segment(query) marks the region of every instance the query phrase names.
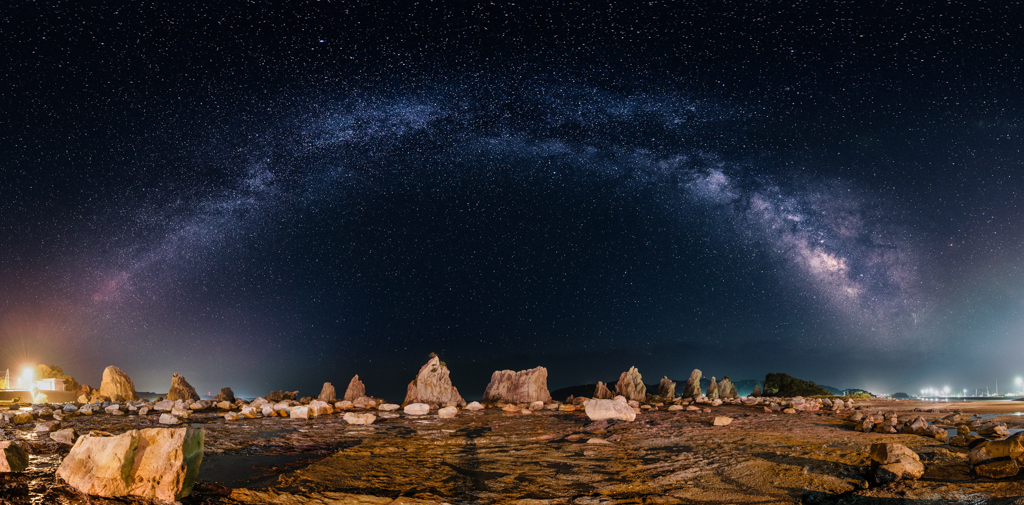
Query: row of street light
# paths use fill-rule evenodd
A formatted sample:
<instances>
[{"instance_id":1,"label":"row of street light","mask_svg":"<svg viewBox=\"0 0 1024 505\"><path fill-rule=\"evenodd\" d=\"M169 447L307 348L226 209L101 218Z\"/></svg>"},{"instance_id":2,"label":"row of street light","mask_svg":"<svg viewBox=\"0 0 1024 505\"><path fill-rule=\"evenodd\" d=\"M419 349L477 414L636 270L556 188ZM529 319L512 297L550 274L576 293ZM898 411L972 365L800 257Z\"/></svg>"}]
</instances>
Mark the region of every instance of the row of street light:
<instances>
[{"instance_id":1,"label":"row of street light","mask_svg":"<svg viewBox=\"0 0 1024 505\"><path fill-rule=\"evenodd\" d=\"M940 389L936 388L926 388L921 390L921 397L947 397L951 396L951 390L949 386L946 386ZM1015 381L1017 387L1015 395L1021 396L1024 395L1024 391L1022 391L1022 385L1024 385L1024 379L1017 377ZM968 390L966 388L962 390L962 396L966 397ZM998 395L998 385L997 387L996 395Z\"/></svg>"}]
</instances>

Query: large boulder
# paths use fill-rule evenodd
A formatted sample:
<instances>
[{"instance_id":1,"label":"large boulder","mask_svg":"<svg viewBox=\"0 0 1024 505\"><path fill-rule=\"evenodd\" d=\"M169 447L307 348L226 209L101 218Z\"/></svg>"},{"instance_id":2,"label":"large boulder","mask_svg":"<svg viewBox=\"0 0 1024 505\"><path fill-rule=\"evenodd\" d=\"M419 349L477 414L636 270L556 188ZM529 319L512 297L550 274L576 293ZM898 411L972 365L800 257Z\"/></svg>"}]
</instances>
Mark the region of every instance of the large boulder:
<instances>
[{"instance_id":1,"label":"large boulder","mask_svg":"<svg viewBox=\"0 0 1024 505\"><path fill-rule=\"evenodd\" d=\"M643 383L641 374L635 367L631 367L628 371L622 373L615 387L615 393L624 397L628 400L643 402L646 400L646 385Z\"/></svg>"},{"instance_id":2,"label":"large boulder","mask_svg":"<svg viewBox=\"0 0 1024 505\"><path fill-rule=\"evenodd\" d=\"M1009 438L1005 440L980 442L971 449L968 456L970 464L974 467L974 472L978 475L990 478L1005 478L1014 476L1018 473L1021 463L1024 458L1024 442L1019 438Z\"/></svg>"},{"instance_id":3,"label":"large boulder","mask_svg":"<svg viewBox=\"0 0 1024 505\"><path fill-rule=\"evenodd\" d=\"M101 385L98 396L105 396L111 398L118 396L122 397L126 401L137 401L139 400L132 381L127 374L115 366L107 366L103 372Z\"/></svg>"},{"instance_id":4,"label":"large boulder","mask_svg":"<svg viewBox=\"0 0 1024 505\"><path fill-rule=\"evenodd\" d=\"M676 383L668 379L667 376L663 376L659 384L658 389L658 396L666 400L671 400L675 398L675 393Z\"/></svg>"},{"instance_id":5,"label":"large boulder","mask_svg":"<svg viewBox=\"0 0 1024 505\"><path fill-rule=\"evenodd\" d=\"M762 392L759 384L755 384L753 391L750 396L756 398L758 398L762 396Z\"/></svg>"},{"instance_id":6,"label":"large boulder","mask_svg":"<svg viewBox=\"0 0 1024 505\"><path fill-rule=\"evenodd\" d=\"M981 425L975 430L980 436L988 438L1000 438L1008 436L1010 433L1004 422L988 422Z\"/></svg>"},{"instance_id":7,"label":"large boulder","mask_svg":"<svg viewBox=\"0 0 1024 505\"><path fill-rule=\"evenodd\" d=\"M333 403L337 401L335 388L333 386L330 382L325 382L320 393L317 398L319 401L333 404Z\"/></svg>"},{"instance_id":8,"label":"large boulder","mask_svg":"<svg viewBox=\"0 0 1024 505\"><path fill-rule=\"evenodd\" d=\"M29 461L29 454L18 445L11 441L0 441L0 472L22 472L28 467Z\"/></svg>"},{"instance_id":9,"label":"large boulder","mask_svg":"<svg viewBox=\"0 0 1024 505\"><path fill-rule=\"evenodd\" d=\"M493 372L490 382L485 389L482 400L485 404L500 401L515 403L550 402L551 398L547 386L547 370L543 367L537 367L532 369L515 372L511 370L503 370Z\"/></svg>"},{"instance_id":10,"label":"large boulder","mask_svg":"<svg viewBox=\"0 0 1024 505\"><path fill-rule=\"evenodd\" d=\"M444 406L456 406L463 407L467 404L452 384L449 371L445 364L434 354L427 363L422 367L414 380L408 385L407 394L403 403L405 405L416 403L436 404Z\"/></svg>"},{"instance_id":11,"label":"large boulder","mask_svg":"<svg viewBox=\"0 0 1024 505\"><path fill-rule=\"evenodd\" d=\"M596 386L594 391L593 397L599 399L612 399L614 395L611 392L603 382L599 381Z\"/></svg>"},{"instance_id":12,"label":"large boulder","mask_svg":"<svg viewBox=\"0 0 1024 505\"><path fill-rule=\"evenodd\" d=\"M890 443L877 443L870 446L871 474L875 481L879 483L885 483L908 479L916 480L924 474L924 467L916 453L902 444Z\"/></svg>"},{"instance_id":13,"label":"large boulder","mask_svg":"<svg viewBox=\"0 0 1024 505\"><path fill-rule=\"evenodd\" d=\"M197 393L194 387L189 384L184 377L176 373L174 373L172 377L172 383L169 391L166 397L166 400L176 401L179 400L188 400L190 403L194 401L199 401L200 397Z\"/></svg>"},{"instance_id":14,"label":"large boulder","mask_svg":"<svg viewBox=\"0 0 1024 505\"><path fill-rule=\"evenodd\" d=\"M615 420L634 421L636 414L631 405L630 407L623 396L618 400L590 399L584 403L585 412L590 419L595 421L611 419Z\"/></svg>"},{"instance_id":15,"label":"large boulder","mask_svg":"<svg viewBox=\"0 0 1024 505\"><path fill-rule=\"evenodd\" d=\"M220 392L214 399L214 403L227 402L233 403L236 401L234 393L230 387L221 388Z\"/></svg>"},{"instance_id":16,"label":"large boulder","mask_svg":"<svg viewBox=\"0 0 1024 505\"><path fill-rule=\"evenodd\" d=\"M731 381L729 377L725 377L718 385L718 394L719 398L724 399L733 399L739 397L735 385Z\"/></svg>"},{"instance_id":17,"label":"large boulder","mask_svg":"<svg viewBox=\"0 0 1024 505\"><path fill-rule=\"evenodd\" d=\"M191 428L149 428L140 430L130 430L114 437L94 431L79 438L57 470L57 475L74 488L83 493L106 497L116 497L129 495L172 502L190 494L202 460L205 431Z\"/></svg>"},{"instance_id":18,"label":"large boulder","mask_svg":"<svg viewBox=\"0 0 1024 505\"><path fill-rule=\"evenodd\" d=\"M702 374L699 369L692 370L692 372L685 386L682 397L685 398L696 398L702 395L700 384L700 381Z\"/></svg>"}]
</instances>

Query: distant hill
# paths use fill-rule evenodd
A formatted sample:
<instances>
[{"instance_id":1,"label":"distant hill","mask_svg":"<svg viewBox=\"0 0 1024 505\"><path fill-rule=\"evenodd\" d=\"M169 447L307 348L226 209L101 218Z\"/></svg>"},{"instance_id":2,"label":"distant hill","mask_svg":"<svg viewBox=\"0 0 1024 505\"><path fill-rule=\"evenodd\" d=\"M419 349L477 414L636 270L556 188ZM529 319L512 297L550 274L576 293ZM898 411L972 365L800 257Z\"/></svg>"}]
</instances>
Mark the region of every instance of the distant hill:
<instances>
[{"instance_id":1,"label":"distant hill","mask_svg":"<svg viewBox=\"0 0 1024 505\"><path fill-rule=\"evenodd\" d=\"M825 385L820 385L818 386L827 390L835 396L843 396L844 394L844 390L840 390L840 389Z\"/></svg>"},{"instance_id":2,"label":"distant hill","mask_svg":"<svg viewBox=\"0 0 1024 505\"><path fill-rule=\"evenodd\" d=\"M796 378L784 373L770 373L766 375L764 386L765 394L769 396L787 397L804 396L830 396L835 393L818 385L813 382Z\"/></svg>"}]
</instances>

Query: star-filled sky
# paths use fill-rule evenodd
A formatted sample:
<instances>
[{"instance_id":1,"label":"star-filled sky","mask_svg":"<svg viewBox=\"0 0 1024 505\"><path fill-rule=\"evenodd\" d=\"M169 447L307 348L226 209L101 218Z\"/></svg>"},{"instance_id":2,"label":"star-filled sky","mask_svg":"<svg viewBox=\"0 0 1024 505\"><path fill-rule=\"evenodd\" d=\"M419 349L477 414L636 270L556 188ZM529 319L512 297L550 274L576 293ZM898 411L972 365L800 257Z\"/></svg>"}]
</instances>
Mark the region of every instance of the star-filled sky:
<instances>
[{"instance_id":1,"label":"star-filled sky","mask_svg":"<svg viewBox=\"0 0 1024 505\"><path fill-rule=\"evenodd\" d=\"M686 377L693 368L740 381L779 371L835 387L915 392L927 387L1007 389L1024 370L1024 177L1022 147L1024 31L1019 2L614 2L212 2L209 6L162 2L23 2L0 10L0 336L6 368L41 362L58 364L80 381L98 387L103 366L118 365L142 391L165 392L175 371L205 394L226 386L249 398L280 388L315 395L326 380L341 388L358 373L372 395L398 400L429 352L440 354L465 397L480 397L492 370L547 366L551 388L611 379L635 365L648 381Z\"/></svg>"}]
</instances>

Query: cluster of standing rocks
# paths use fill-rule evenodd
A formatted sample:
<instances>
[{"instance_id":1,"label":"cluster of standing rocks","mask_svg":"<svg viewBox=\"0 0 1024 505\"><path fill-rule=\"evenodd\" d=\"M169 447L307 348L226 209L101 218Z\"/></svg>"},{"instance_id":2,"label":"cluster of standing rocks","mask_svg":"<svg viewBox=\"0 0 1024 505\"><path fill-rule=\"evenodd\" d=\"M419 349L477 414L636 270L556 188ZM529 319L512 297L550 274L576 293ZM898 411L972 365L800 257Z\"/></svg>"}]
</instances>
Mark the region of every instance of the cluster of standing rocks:
<instances>
[{"instance_id":1,"label":"cluster of standing rocks","mask_svg":"<svg viewBox=\"0 0 1024 505\"><path fill-rule=\"evenodd\" d=\"M663 376L655 393L649 393L636 367L622 373L612 389L599 381L591 398L570 396L563 402L553 401L547 387L547 370L542 367L521 371L495 370L480 402L467 403L452 383L447 366L434 354L407 387L407 394L401 406L368 396L358 374L352 378L341 400L331 382L325 383L318 397L297 398L298 392L275 391L252 401L236 398L230 388L225 388L212 400L202 400L185 378L175 372L168 395L153 402L139 400L130 377L115 366L106 367L99 390L83 386L78 402L61 405L35 404L30 409L0 412L0 424L35 424L36 432L47 432L53 440L73 446L56 473L71 486L86 494L109 497L128 495L174 501L190 494L201 463L205 430L188 427L139 429L116 435L94 431L80 436L73 428L61 428L61 421L72 416L103 414L118 416L159 414L158 424L176 426L198 411L219 409L226 421L276 417L306 420L338 412L348 424L371 425L379 418L387 419L401 416L424 416L433 410L440 419L457 417L462 409L473 411L489 407L526 415L541 410L567 412L582 411L593 421L613 420L632 421L644 411L659 410L710 413L712 407L726 404L762 407L766 413L830 412L839 413L855 409L852 398L784 398L762 397L759 387L748 397L738 397L736 389L728 378L718 381L713 377L707 391L701 391L701 370L694 370L683 388L682 396L676 396L676 383ZM983 437L1009 435L1004 424L982 425L957 413L942 419L941 423L956 425L960 433L948 443L971 448L970 460L979 475L997 477L1014 476L1024 460L1024 446L1018 437L995 441ZM901 444L873 444L870 451L873 478L881 482L919 478L925 469L915 453ZM857 409L848 417L859 431L881 433L913 433L946 441L946 430L917 416L899 426L895 412L866 414ZM28 455L15 442L0 442L0 471L23 471L28 465ZM733 419L717 415L710 424L725 427ZM976 427L980 436L969 434Z\"/></svg>"}]
</instances>

